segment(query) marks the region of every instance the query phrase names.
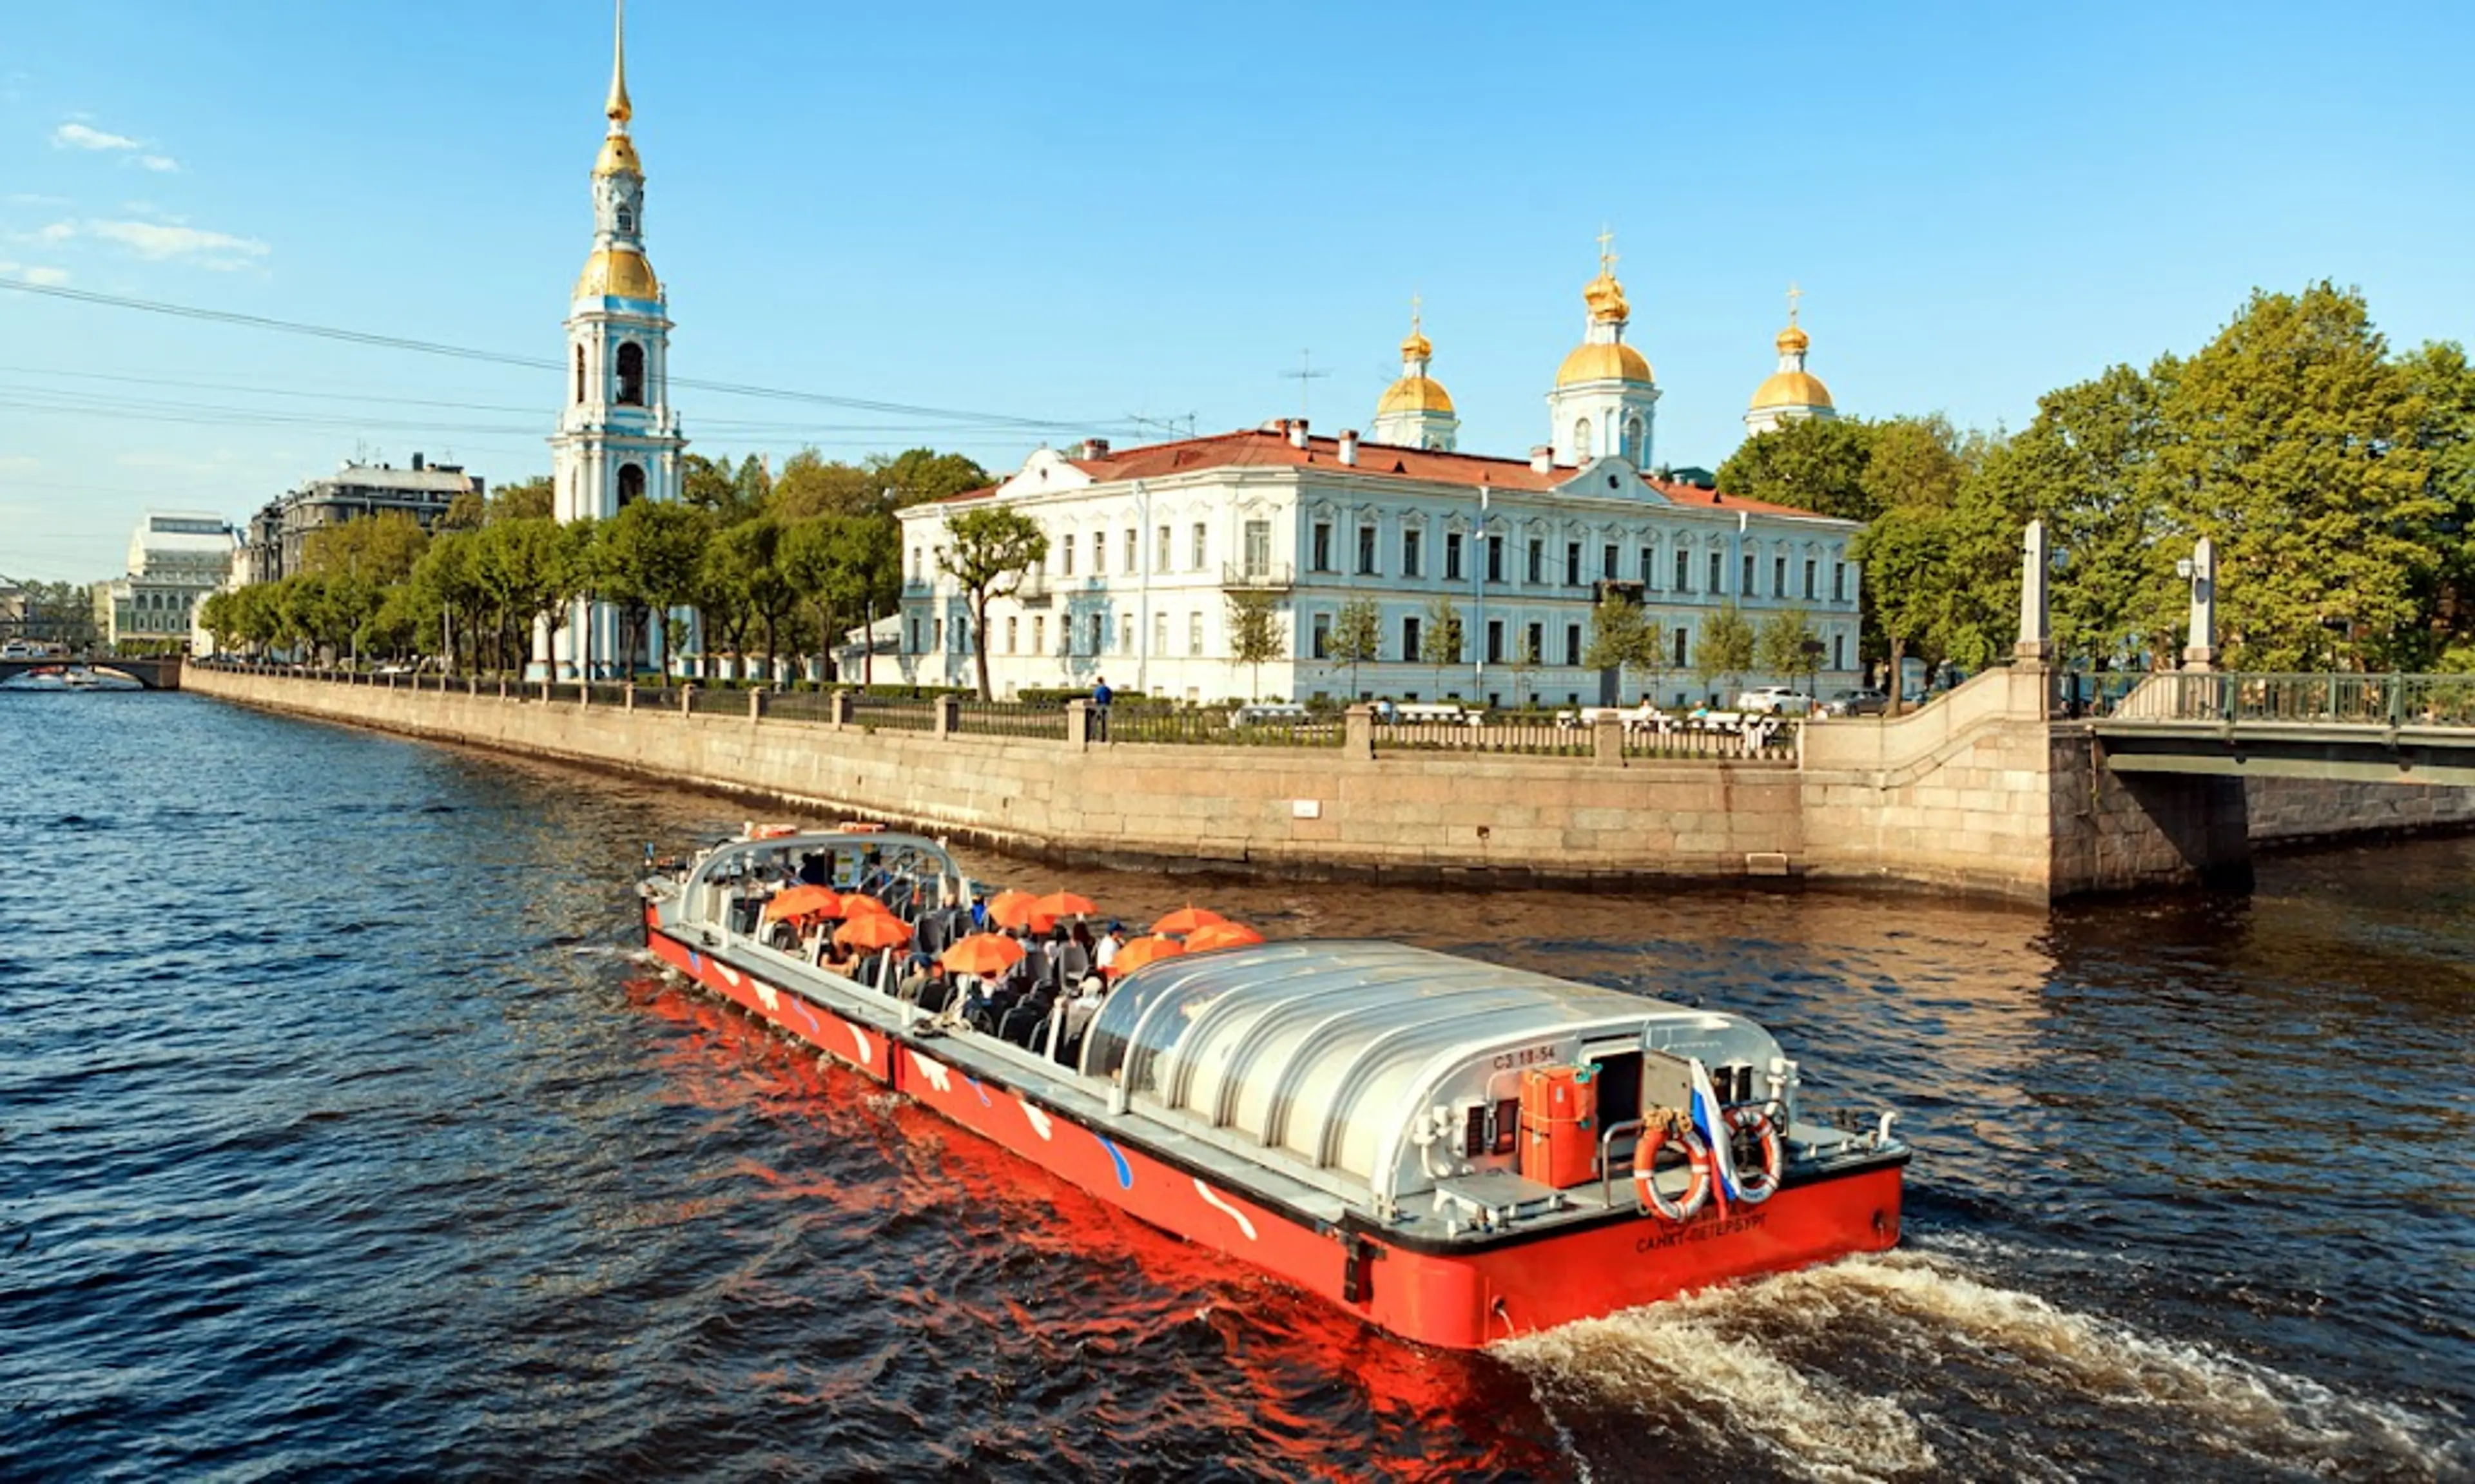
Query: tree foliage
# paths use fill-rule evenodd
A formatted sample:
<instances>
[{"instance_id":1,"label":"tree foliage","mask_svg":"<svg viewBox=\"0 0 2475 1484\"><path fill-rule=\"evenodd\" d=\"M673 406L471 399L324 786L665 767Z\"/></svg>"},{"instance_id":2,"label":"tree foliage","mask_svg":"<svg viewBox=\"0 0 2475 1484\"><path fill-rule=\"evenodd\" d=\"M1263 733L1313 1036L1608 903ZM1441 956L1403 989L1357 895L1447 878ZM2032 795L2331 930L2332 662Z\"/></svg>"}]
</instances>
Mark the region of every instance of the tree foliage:
<instances>
[{"instance_id":1,"label":"tree foliage","mask_svg":"<svg viewBox=\"0 0 2475 1484\"><path fill-rule=\"evenodd\" d=\"M1004 506L988 506L953 514L945 520L947 543L937 558L942 571L954 578L966 595L971 611L971 640L980 696L985 700L992 696L988 656L987 613L991 600L1012 596L1033 565L1045 561L1049 540L1035 520Z\"/></svg>"},{"instance_id":2,"label":"tree foliage","mask_svg":"<svg viewBox=\"0 0 2475 1484\"><path fill-rule=\"evenodd\" d=\"M1350 666L1352 696L1359 694L1359 667L1380 659L1382 647L1381 610L1374 598L1361 596L1345 601L1336 614L1327 644L1327 652L1331 661Z\"/></svg>"},{"instance_id":3,"label":"tree foliage","mask_svg":"<svg viewBox=\"0 0 2475 1484\"><path fill-rule=\"evenodd\" d=\"M1581 663L1596 669L1618 669L1620 680L1627 669L1646 687L1654 682L1664 660L1658 628L1648 609L1642 604L1612 593L1603 596L1592 609L1590 637Z\"/></svg>"},{"instance_id":4,"label":"tree foliage","mask_svg":"<svg viewBox=\"0 0 2475 1484\"><path fill-rule=\"evenodd\" d=\"M1754 666L1755 629L1733 601L1727 601L1703 620L1690 657L1697 683L1706 691L1714 680L1725 680L1731 691Z\"/></svg>"},{"instance_id":5,"label":"tree foliage","mask_svg":"<svg viewBox=\"0 0 2475 1484\"><path fill-rule=\"evenodd\" d=\"M1870 521L1881 512L1878 498L1865 481L1873 450L1875 426L1857 419L1803 419L1750 437L1716 471L1721 492L1852 521Z\"/></svg>"},{"instance_id":6,"label":"tree foliage","mask_svg":"<svg viewBox=\"0 0 2475 1484\"><path fill-rule=\"evenodd\" d=\"M1249 666L1254 671L1253 697L1260 699L1260 665L1280 660L1286 655L1286 638L1280 620L1277 599L1270 593L1232 590L1226 596L1229 612L1230 649L1233 662Z\"/></svg>"}]
</instances>

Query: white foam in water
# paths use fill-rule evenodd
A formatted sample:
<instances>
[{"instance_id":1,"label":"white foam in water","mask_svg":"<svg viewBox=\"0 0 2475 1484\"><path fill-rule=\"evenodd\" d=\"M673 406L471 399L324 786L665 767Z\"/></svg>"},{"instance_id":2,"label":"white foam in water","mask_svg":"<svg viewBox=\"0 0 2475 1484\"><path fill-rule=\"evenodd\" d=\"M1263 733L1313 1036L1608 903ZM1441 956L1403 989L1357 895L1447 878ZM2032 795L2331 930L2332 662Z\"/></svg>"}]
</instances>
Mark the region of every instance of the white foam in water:
<instances>
[{"instance_id":1,"label":"white foam in water","mask_svg":"<svg viewBox=\"0 0 2475 1484\"><path fill-rule=\"evenodd\" d=\"M1650 1414L1726 1437L1751 1442L1784 1465L1820 1480L1865 1480L1918 1473L1933 1467L1936 1456L1916 1421L1892 1399L1858 1396L1830 1379L1801 1371L1752 1339L1733 1336L1714 1321L1749 1291L1727 1290L1704 1293L1500 1343L1493 1350L1530 1374L1540 1388Z\"/></svg>"},{"instance_id":2,"label":"white foam in water","mask_svg":"<svg viewBox=\"0 0 2475 1484\"><path fill-rule=\"evenodd\" d=\"M1725 1435L1817 1480L1884 1479L1922 1474L1936 1463L1924 1423L1895 1397L1865 1397L1832 1376L1801 1369L1781 1356L1787 1342L1840 1330L1939 1357L1973 1352L2062 1414L2083 1411L2099 1429L2154 1438L2162 1424L2184 1444L2282 1469L2454 1478L2468 1463L2444 1423L2196 1346L2167 1341L1971 1276L1951 1257L1910 1251L1844 1261L1502 1342L1493 1351L1531 1375L1542 1390Z\"/></svg>"}]
</instances>

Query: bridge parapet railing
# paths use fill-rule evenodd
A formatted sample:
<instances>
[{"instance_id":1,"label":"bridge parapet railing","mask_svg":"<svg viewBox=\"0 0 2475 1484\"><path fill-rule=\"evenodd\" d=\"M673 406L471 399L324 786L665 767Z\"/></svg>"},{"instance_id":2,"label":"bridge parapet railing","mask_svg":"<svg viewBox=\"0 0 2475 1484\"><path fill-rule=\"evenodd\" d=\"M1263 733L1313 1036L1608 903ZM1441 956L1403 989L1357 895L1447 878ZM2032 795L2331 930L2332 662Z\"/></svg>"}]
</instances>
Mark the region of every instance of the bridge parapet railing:
<instances>
[{"instance_id":1,"label":"bridge parapet railing","mask_svg":"<svg viewBox=\"0 0 2475 1484\"><path fill-rule=\"evenodd\" d=\"M2223 723L2351 725L2382 727L2421 726L2475 727L2475 675L2413 674L2200 672L2166 672L2148 677L2114 709L2115 718L2135 721L2214 721Z\"/></svg>"}]
</instances>

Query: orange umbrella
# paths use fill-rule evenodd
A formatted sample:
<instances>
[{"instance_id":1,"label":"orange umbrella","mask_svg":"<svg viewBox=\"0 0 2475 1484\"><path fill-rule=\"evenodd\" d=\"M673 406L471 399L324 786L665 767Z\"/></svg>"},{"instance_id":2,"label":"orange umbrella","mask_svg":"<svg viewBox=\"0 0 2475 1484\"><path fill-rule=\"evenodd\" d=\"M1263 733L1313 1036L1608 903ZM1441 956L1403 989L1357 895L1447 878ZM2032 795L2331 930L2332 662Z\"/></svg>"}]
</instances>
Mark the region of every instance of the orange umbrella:
<instances>
[{"instance_id":1,"label":"orange umbrella","mask_svg":"<svg viewBox=\"0 0 2475 1484\"><path fill-rule=\"evenodd\" d=\"M847 892L841 895L841 916L855 917L866 914L891 915L891 910L879 899L870 894L859 892Z\"/></svg>"},{"instance_id":2,"label":"orange umbrella","mask_svg":"<svg viewBox=\"0 0 2475 1484\"><path fill-rule=\"evenodd\" d=\"M1190 905L1171 912L1155 923L1152 930L1154 934L1185 935L1206 926L1226 922L1226 918L1217 912Z\"/></svg>"},{"instance_id":3,"label":"orange umbrella","mask_svg":"<svg viewBox=\"0 0 2475 1484\"><path fill-rule=\"evenodd\" d=\"M1036 910L1037 899L1030 893L1016 889L1006 889L988 900L988 916L991 921L1007 928L1018 928L1028 924Z\"/></svg>"},{"instance_id":4,"label":"orange umbrella","mask_svg":"<svg viewBox=\"0 0 2475 1484\"><path fill-rule=\"evenodd\" d=\"M871 951L901 946L909 942L913 935L911 928L897 919L881 912L856 913L834 932L834 941L840 945Z\"/></svg>"},{"instance_id":5,"label":"orange umbrella","mask_svg":"<svg viewBox=\"0 0 2475 1484\"><path fill-rule=\"evenodd\" d=\"M843 912L843 898L831 889L822 887L803 884L787 888L769 900L762 914L775 920L839 914Z\"/></svg>"},{"instance_id":6,"label":"orange umbrella","mask_svg":"<svg viewBox=\"0 0 2475 1484\"><path fill-rule=\"evenodd\" d=\"M1209 924L1188 933L1183 944L1188 952L1199 952L1213 949L1260 944L1265 941L1262 936L1250 928L1237 922L1221 922Z\"/></svg>"},{"instance_id":7,"label":"orange umbrella","mask_svg":"<svg viewBox=\"0 0 2475 1484\"><path fill-rule=\"evenodd\" d=\"M1061 890L1038 898L1033 905L1033 912L1053 918L1075 915L1089 916L1098 910L1090 899L1075 893Z\"/></svg>"},{"instance_id":8,"label":"orange umbrella","mask_svg":"<svg viewBox=\"0 0 2475 1484\"><path fill-rule=\"evenodd\" d=\"M1114 957L1109 971L1114 975L1122 975L1163 959L1179 956L1188 950L1174 939L1155 936L1139 937L1125 944Z\"/></svg>"},{"instance_id":9,"label":"orange umbrella","mask_svg":"<svg viewBox=\"0 0 2475 1484\"><path fill-rule=\"evenodd\" d=\"M1024 949L1017 941L997 934L981 933L967 936L946 949L939 960L950 971L991 978L1002 973L1024 956Z\"/></svg>"}]
</instances>

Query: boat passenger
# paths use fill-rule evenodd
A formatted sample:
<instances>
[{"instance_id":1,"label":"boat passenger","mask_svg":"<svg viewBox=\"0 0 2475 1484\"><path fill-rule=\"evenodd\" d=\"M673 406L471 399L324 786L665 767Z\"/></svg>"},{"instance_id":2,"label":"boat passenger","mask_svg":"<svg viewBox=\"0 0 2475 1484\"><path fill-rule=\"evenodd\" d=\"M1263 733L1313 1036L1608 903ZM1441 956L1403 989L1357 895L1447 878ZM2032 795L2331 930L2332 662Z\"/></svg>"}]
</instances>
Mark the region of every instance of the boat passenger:
<instances>
[{"instance_id":1,"label":"boat passenger","mask_svg":"<svg viewBox=\"0 0 2475 1484\"><path fill-rule=\"evenodd\" d=\"M827 851L812 851L805 854L797 870L796 879L801 884L827 888L831 883L831 870Z\"/></svg>"},{"instance_id":2,"label":"boat passenger","mask_svg":"<svg viewBox=\"0 0 2475 1484\"><path fill-rule=\"evenodd\" d=\"M1068 989L1080 985L1092 968L1092 951L1094 947L1090 928L1084 921L1078 920L1073 925L1060 955L1059 985Z\"/></svg>"},{"instance_id":3,"label":"boat passenger","mask_svg":"<svg viewBox=\"0 0 2475 1484\"><path fill-rule=\"evenodd\" d=\"M1112 920L1107 927L1106 934L1095 946L1092 955L1092 964L1094 968L1105 971L1111 966L1117 953L1125 944L1125 930L1121 921Z\"/></svg>"}]
</instances>

